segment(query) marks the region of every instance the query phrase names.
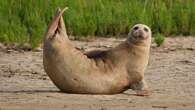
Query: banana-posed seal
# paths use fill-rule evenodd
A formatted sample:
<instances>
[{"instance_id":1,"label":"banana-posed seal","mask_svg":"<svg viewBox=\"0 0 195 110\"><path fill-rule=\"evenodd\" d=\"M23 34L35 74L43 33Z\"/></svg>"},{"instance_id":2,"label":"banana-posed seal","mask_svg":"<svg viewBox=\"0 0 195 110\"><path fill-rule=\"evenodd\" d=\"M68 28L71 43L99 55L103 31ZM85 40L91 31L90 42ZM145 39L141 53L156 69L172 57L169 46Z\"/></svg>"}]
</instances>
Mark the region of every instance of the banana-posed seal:
<instances>
[{"instance_id":1,"label":"banana-posed seal","mask_svg":"<svg viewBox=\"0 0 195 110\"><path fill-rule=\"evenodd\" d=\"M138 24L133 27L130 31L126 40L117 46L111 49L107 50L100 50L83 53L75 48L74 46L68 38L66 31L64 22L62 16L63 12L68 8L62 10L58 10L56 14L50 24L44 38L43 56L43 60L44 68L46 72L53 82L61 91L70 93L91 94L113 94L122 92L128 89L132 89L136 90L138 95L148 95L148 89L146 83L144 79L144 72L148 63L149 55L151 40L151 32L150 28L142 24Z\"/></svg>"}]
</instances>

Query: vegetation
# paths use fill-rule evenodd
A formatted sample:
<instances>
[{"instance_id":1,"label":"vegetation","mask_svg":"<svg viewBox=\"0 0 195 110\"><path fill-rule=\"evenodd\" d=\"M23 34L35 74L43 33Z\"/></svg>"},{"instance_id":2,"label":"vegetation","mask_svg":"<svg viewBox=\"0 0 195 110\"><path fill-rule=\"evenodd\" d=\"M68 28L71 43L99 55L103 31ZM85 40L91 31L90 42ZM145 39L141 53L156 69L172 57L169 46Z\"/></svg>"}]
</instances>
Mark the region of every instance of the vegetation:
<instances>
[{"instance_id":1,"label":"vegetation","mask_svg":"<svg viewBox=\"0 0 195 110\"><path fill-rule=\"evenodd\" d=\"M41 41L47 26L49 22L54 14L57 7L64 7L68 5L69 9L64 15L65 22L69 34L77 37L78 38L81 36L106 36L111 35L116 36L123 35L127 34L131 26L137 23L143 23L149 25L152 29L154 34L159 33L165 35L165 36L182 34L183 35L195 35L195 0L0 0L0 41L7 43L17 43L21 45L25 43L29 43L35 48Z\"/></svg>"},{"instance_id":2,"label":"vegetation","mask_svg":"<svg viewBox=\"0 0 195 110\"><path fill-rule=\"evenodd\" d=\"M154 42L156 43L158 47L162 45L165 39L165 37L161 34L157 33L159 34L156 34L154 38Z\"/></svg>"}]
</instances>

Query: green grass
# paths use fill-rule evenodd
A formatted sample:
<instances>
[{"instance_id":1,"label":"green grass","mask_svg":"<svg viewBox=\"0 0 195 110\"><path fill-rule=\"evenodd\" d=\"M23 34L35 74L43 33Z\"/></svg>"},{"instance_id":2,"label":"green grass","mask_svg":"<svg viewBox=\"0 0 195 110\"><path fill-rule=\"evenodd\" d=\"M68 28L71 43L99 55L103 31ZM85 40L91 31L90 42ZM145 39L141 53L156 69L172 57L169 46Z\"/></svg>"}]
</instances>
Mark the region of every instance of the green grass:
<instances>
[{"instance_id":1,"label":"green grass","mask_svg":"<svg viewBox=\"0 0 195 110\"><path fill-rule=\"evenodd\" d=\"M32 47L35 47L41 43L44 34L48 24L55 12L58 6L62 8L68 6L69 10L64 13L64 18L69 35L73 35L77 38L81 37L96 36L115 36L126 35L128 32L130 27L137 23L143 23L148 25L151 27L154 34L157 33L163 34L164 36L185 35L185 36L190 35L195 36L195 0L0 0L0 42L8 43L16 43L20 45L26 43L30 43Z\"/></svg>"},{"instance_id":2,"label":"green grass","mask_svg":"<svg viewBox=\"0 0 195 110\"><path fill-rule=\"evenodd\" d=\"M154 41L157 45L157 47L161 46L164 42L165 38L163 35L158 33L158 35L157 33L154 37Z\"/></svg>"}]
</instances>

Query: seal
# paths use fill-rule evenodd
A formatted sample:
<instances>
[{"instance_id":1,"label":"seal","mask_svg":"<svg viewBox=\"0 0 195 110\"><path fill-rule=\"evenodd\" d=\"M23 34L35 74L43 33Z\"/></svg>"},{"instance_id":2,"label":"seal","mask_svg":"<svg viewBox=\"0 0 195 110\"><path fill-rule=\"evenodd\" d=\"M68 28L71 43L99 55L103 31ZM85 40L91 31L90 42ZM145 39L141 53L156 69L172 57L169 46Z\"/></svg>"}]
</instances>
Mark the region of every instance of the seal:
<instances>
[{"instance_id":1,"label":"seal","mask_svg":"<svg viewBox=\"0 0 195 110\"><path fill-rule=\"evenodd\" d=\"M64 22L62 16L64 12L67 8L61 10L59 9L48 27L47 31L44 37L43 56L43 63L45 71L56 86L62 91L67 93L90 94L113 94L120 93L128 89L136 90L137 95L148 95L148 88L145 80L144 79L144 72L147 66L148 62L150 49L151 39L151 31L149 27L142 24L138 24L133 27L130 31L128 35L127 39L117 46L107 50L97 50L84 53L75 48L75 47L69 39L66 30Z\"/></svg>"}]
</instances>

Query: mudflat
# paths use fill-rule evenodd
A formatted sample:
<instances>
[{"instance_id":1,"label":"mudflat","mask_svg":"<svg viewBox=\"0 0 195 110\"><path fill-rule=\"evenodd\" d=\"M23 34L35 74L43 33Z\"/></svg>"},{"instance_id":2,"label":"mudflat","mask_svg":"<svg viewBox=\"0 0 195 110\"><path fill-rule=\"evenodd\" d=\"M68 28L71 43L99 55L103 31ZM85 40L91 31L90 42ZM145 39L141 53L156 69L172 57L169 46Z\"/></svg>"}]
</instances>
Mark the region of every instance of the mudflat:
<instances>
[{"instance_id":1,"label":"mudflat","mask_svg":"<svg viewBox=\"0 0 195 110\"><path fill-rule=\"evenodd\" d=\"M69 94L60 92L51 81L43 69L42 58L42 51L35 52L31 51L25 52L10 50L3 51L2 52L0 48L0 110L78 110L144 110L194 110L195 106L195 37L178 37L174 38L167 38L164 43L162 47L156 47L154 43L151 48L151 52L149 64L145 76L146 80L152 92L151 96L144 97L136 96L134 91L130 90L120 94L112 95L91 95ZM99 38L89 41L73 41L80 50L85 51L96 49L106 49L115 46L125 39L105 38Z\"/></svg>"}]
</instances>

